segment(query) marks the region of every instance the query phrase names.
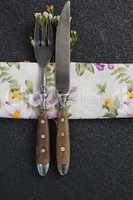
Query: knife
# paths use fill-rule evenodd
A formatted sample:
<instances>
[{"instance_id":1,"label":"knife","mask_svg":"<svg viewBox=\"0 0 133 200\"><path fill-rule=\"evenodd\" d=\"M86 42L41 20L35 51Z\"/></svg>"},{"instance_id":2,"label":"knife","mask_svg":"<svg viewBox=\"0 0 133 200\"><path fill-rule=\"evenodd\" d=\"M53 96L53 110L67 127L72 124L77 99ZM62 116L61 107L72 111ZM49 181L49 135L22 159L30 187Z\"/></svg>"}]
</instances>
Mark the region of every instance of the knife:
<instances>
[{"instance_id":1,"label":"knife","mask_svg":"<svg viewBox=\"0 0 133 200\"><path fill-rule=\"evenodd\" d=\"M70 160L70 143L69 124L67 110L67 103L69 96L69 78L70 58L70 1L67 1L62 11L58 25L57 29L56 38L56 85L58 101L58 106L57 127L57 135L56 148L57 164L57 168L60 175L65 175L67 174L69 170Z\"/></svg>"}]
</instances>

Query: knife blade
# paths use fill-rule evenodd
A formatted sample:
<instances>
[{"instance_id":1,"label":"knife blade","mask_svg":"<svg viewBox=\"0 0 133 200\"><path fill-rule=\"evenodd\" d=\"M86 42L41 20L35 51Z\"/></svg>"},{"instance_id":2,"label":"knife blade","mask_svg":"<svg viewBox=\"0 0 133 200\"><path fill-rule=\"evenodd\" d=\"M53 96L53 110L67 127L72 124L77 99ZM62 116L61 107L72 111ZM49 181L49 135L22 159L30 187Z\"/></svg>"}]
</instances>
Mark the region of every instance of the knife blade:
<instances>
[{"instance_id":1,"label":"knife blade","mask_svg":"<svg viewBox=\"0 0 133 200\"><path fill-rule=\"evenodd\" d=\"M56 146L57 162L57 168L60 175L65 175L68 173L70 162L70 143L69 124L67 110L67 104L69 93L69 78L70 58L70 1L67 1L62 11L58 25L57 29L56 38L56 85L58 101L59 102L58 107L57 131L57 142Z\"/></svg>"}]
</instances>

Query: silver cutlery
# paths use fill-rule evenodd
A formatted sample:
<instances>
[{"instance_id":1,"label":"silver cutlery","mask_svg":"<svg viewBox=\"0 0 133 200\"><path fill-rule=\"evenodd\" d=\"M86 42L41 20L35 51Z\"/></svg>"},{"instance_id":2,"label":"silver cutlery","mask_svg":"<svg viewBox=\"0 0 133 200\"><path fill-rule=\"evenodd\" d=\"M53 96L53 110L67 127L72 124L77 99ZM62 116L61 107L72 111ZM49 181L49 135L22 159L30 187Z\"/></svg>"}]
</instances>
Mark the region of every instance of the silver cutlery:
<instances>
[{"instance_id":1,"label":"silver cutlery","mask_svg":"<svg viewBox=\"0 0 133 200\"><path fill-rule=\"evenodd\" d=\"M67 103L69 96L69 77L70 57L70 1L67 1L65 5L63 10L62 11L58 25L57 29L56 38L56 85L58 101L58 106L57 127L57 142L56 146L57 164L57 168L60 175L65 175L67 174L69 170L70 160L70 143L69 124L67 110Z\"/></svg>"},{"instance_id":2,"label":"silver cutlery","mask_svg":"<svg viewBox=\"0 0 133 200\"><path fill-rule=\"evenodd\" d=\"M40 71L40 87L41 99L40 112L38 122L37 138L36 151L36 162L38 171L41 176L45 176L47 173L49 168L50 160L50 146L49 129L48 124L47 105L47 78L46 80L47 72L46 67L52 57L53 49L53 31L52 29L50 19L48 22L48 27L47 38L46 36L46 32L45 27L41 26L38 21L37 19L35 25L34 39L35 43L34 50L35 57L39 65Z\"/></svg>"}]
</instances>

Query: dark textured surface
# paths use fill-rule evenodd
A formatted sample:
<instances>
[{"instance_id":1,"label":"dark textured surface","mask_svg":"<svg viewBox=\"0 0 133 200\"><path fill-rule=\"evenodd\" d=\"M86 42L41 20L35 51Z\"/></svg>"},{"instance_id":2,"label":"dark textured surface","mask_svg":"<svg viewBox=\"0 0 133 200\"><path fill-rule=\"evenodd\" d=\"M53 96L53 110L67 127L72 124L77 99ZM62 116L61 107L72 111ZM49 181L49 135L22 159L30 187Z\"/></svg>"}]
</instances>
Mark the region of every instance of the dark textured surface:
<instances>
[{"instance_id":1,"label":"dark textured surface","mask_svg":"<svg viewBox=\"0 0 133 200\"><path fill-rule=\"evenodd\" d=\"M55 158L55 138L54 123L50 122L51 128L52 150L52 157L53 161L49 174L44 179L38 176L35 165L35 140L37 120L16 120L0 119L0 156L1 160L0 165L0 200L8 200L12 199L17 200L51 200L55 199L64 200L73 199L82 200L133 200L133 121L128 119L112 120L80 120L71 122L71 136L72 156L71 169L69 175L63 178L58 175L56 171ZM98 62L133 62L133 0L125 0L71 0L72 7L73 27L79 31L79 39L77 49L74 50L72 58L77 61ZM0 60L9 61L15 61L34 60L33 53L28 38L32 31L34 22L33 13L37 10L43 10L46 4L50 2L55 4L60 10L65 1L55 0L48 1L42 0L10 0L6 1L0 0Z\"/></svg>"}]
</instances>

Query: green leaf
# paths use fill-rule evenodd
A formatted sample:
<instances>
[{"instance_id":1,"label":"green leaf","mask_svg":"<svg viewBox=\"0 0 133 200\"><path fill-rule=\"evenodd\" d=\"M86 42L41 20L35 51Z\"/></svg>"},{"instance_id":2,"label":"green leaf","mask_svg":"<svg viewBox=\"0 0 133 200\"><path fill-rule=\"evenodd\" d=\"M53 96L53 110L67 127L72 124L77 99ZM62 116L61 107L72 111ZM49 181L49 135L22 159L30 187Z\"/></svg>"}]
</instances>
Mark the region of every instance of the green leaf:
<instances>
[{"instance_id":1,"label":"green leaf","mask_svg":"<svg viewBox=\"0 0 133 200\"><path fill-rule=\"evenodd\" d=\"M76 31L71 31L70 36L71 34L71 49L75 47L78 39L78 35Z\"/></svg>"},{"instance_id":2,"label":"green leaf","mask_svg":"<svg viewBox=\"0 0 133 200\"><path fill-rule=\"evenodd\" d=\"M130 80L126 82L128 83L128 84L133 87L133 80Z\"/></svg>"},{"instance_id":3,"label":"green leaf","mask_svg":"<svg viewBox=\"0 0 133 200\"><path fill-rule=\"evenodd\" d=\"M10 74L8 72L4 71L3 70L0 74L0 78L5 77L3 76L8 76Z\"/></svg>"},{"instance_id":4,"label":"green leaf","mask_svg":"<svg viewBox=\"0 0 133 200\"><path fill-rule=\"evenodd\" d=\"M1 82L8 82L13 78L10 76L8 77L2 78Z\"/></svg>"},{"instance_id":5,"label":"green leaf","mask_svg":"<svg viewBox=\"0 0 133 200\"><path fill-rule=\"evenodd\" d=\"M34 38L30 37L30 40L32 47L35 47L35 40L32 39Z\"/></svg>"},{"instance_id":6,"label":"green leaf","mask_svg":"<svg viewBox=\"0 0 133 200\"><path fill-rule=\"evenodd\" d=\"M16 69L20 70L20 64L19 63L15 63L14 65L16 68Z\"/></svg>"},{"instance_id":7,"label":"green leaf","mask_svg":"<svg viewBox=\"0 0 133 200\"><path fill-rule=\"evenodd\" d=\"M32 94L33 92L33 85L32 81L28 80L25 80L26 90L27 95L28 94Z\"/></svg>"},{"instance_id":8,"label":"green leaf","mask_svg":"<svg viewBox=\"0 0 133 200\"><path fill-rule=\"evenodd\" d=\"M122 67L120 67L116 69L110 74L114 75L118 73L121 73L126 71L126 68Z\"/></svg>"},{"instance_id":9,"label":"green leaf","mask_svg":"<svg viewBox=\"0 0 133 200\"><path fill-rule=\"evenodd\" d=\"M13 67L13 66L17 69L19 70L20 68L20 64L19 63L11 62L9 63L7 63L9 67Z\"/></svg>"},{"instance_id":10,"label":"green leaf","mask_svg":"<svg viewBox=\"0 0 133 200\"><path fill-rule=\"evenodd\" d=\"M7 81L9 82L7 83L14 84L18 84L17 81L18 80L12 79Z\"/></svg>"},{"instance_id":11,"label":"green leaf","mask_svg":"<svg viewBox=\"0 0 133 200\"><path fill-rule=\"evenodd\" d=\"M25 96L23 96L23 101L26 105L27 104L29 103L29 99Z\"/></svg>"},{"instance_id":12,"label":"green leaf","mask_svg":"<svg viewBox=\"0 0 133 200\"><path fill-rule=\"evenodd\" d=\"M97 87L98 93L99 94L105 93L107 85L108 84L104 83L102 84L97 84L96 87Z\"/></svg>"},{"instance_id":13,"label":"green leaf","mask_svg":"<svg viewBox=\"0 0 133 200\"><path fill-rule=\"evenodd\" d=\"M76 64L76 69L77 75L81 76L85 73L86 67L84 64Z\"/></svg>"},{"instance_id":14,"label":"green leaf","mask_svg":"<svg viewBox=\"0 0 133 200\"><path fill-rule=\"evenodd\" d=\"M119 84L124 83L128 83L129 80L130 82L130 78L127 73L126 74L127 69L123 67L120 67L116 69L110 74L112 75L116 75L116 79L117 79Z\"/></svg>"},{"instance_id":15,"label":"green leaf","mask_svg":"<svg viewBox=\"0 0 133 200\"><path fill-rule=\"evenodd\" d=\"M7 62L7 64L10 68L11 67L15 64L13 62L9 62L11 63Z\"/></svg>"},{"instance_id":16,"label":"green leaf","mask_svg":"<svg viewBox=\"0 0 133 200\"><path fill-rule=\"evenodd\" d=\"M115 110L116 108L117 110L120 106L120 102L119 98L115 98L114 103Z\"/></svg>"},{"instance_id":17,"label":"green leaf","mask_svg":"<svg viewBox=\"0 0 133 200\"><path fill-rule=\"evenodd\" d=\"M133 65L129 64L125 64L125 65L127 68L132 67L133 67Z\"/></svg>"},{"instance_id":18,"label":"green leaf","mask_svg":"<svg viewBox=\"0 0 133 200\"><path fill-rule=\"evenodd\" d=\"M10 89L13 90L18 90L19 89L19 85L17 80L13 79L11 80L8 81L8 82L10 85Z\"/></svg>"},{"instance_id":19,"label":"green leaf","mask_svg":"<svg viewBox=\"0 0 133 200\"><path fill-rule=\"evenodd\" d=\"M20 70L20 64L18 63L14 63L13 65L16 69Z\"/></svg>"},{"instance_id":20,"label":"green leaf","mask_svg":"<svg viewBox=\"0 0 133 200\"><path fill-rule=\"evenodd\" d=\"M88 71L89 71L94 74L95 72L93 64L87 64L87 67Z\"/></svg>"},{"instance_id":21,"label":"green leaf","mask_svg":"<svg viewBox=\"0 0 133 200\"><path fill-rule=\"evenodd\" d=\"M127 74L125 73L120 73L115 77L118 79L122 78L127 77Z\"/></svg>"},{"instance_id":22,"label":"green leaf","mask_svg":"<svg viewBox=\"0 0 133 200\"><path fill-rule=\"evenodd\" d=\"M133 90L133 80L128 80L130 81L127 81L128 87L128 89L131 93Z\"/></svg>"},{"instance_id":23,"label":"green leaf","mask_svg":"<svg viewBox=\"0 0 133 200\"><path fill-rule=\"evenodd\" d=\"M8 67L4 66L0 66L0 71L8 71L10 69Z\"/></svg>"},{"instance_id":24,"label":"green leaf","mask_svg":"<svg viewBox=\"0 0 133 200\"><path fill-rule=\"evenodd\" d=\"M117 115L114 113L107 113L102 117L109 118L116 118Z\"/></svg>"},{"instance_id":25,"label":"green leaf","mask_svg":"<svg viewBox=\"0 0 133 200\"><path fill-rule=\"evenodd\" d=\"M119 81L119 83L127 82L130 78L129 76L128 76L124 78L121 78Z\"/></svg>"}]
</instances>

